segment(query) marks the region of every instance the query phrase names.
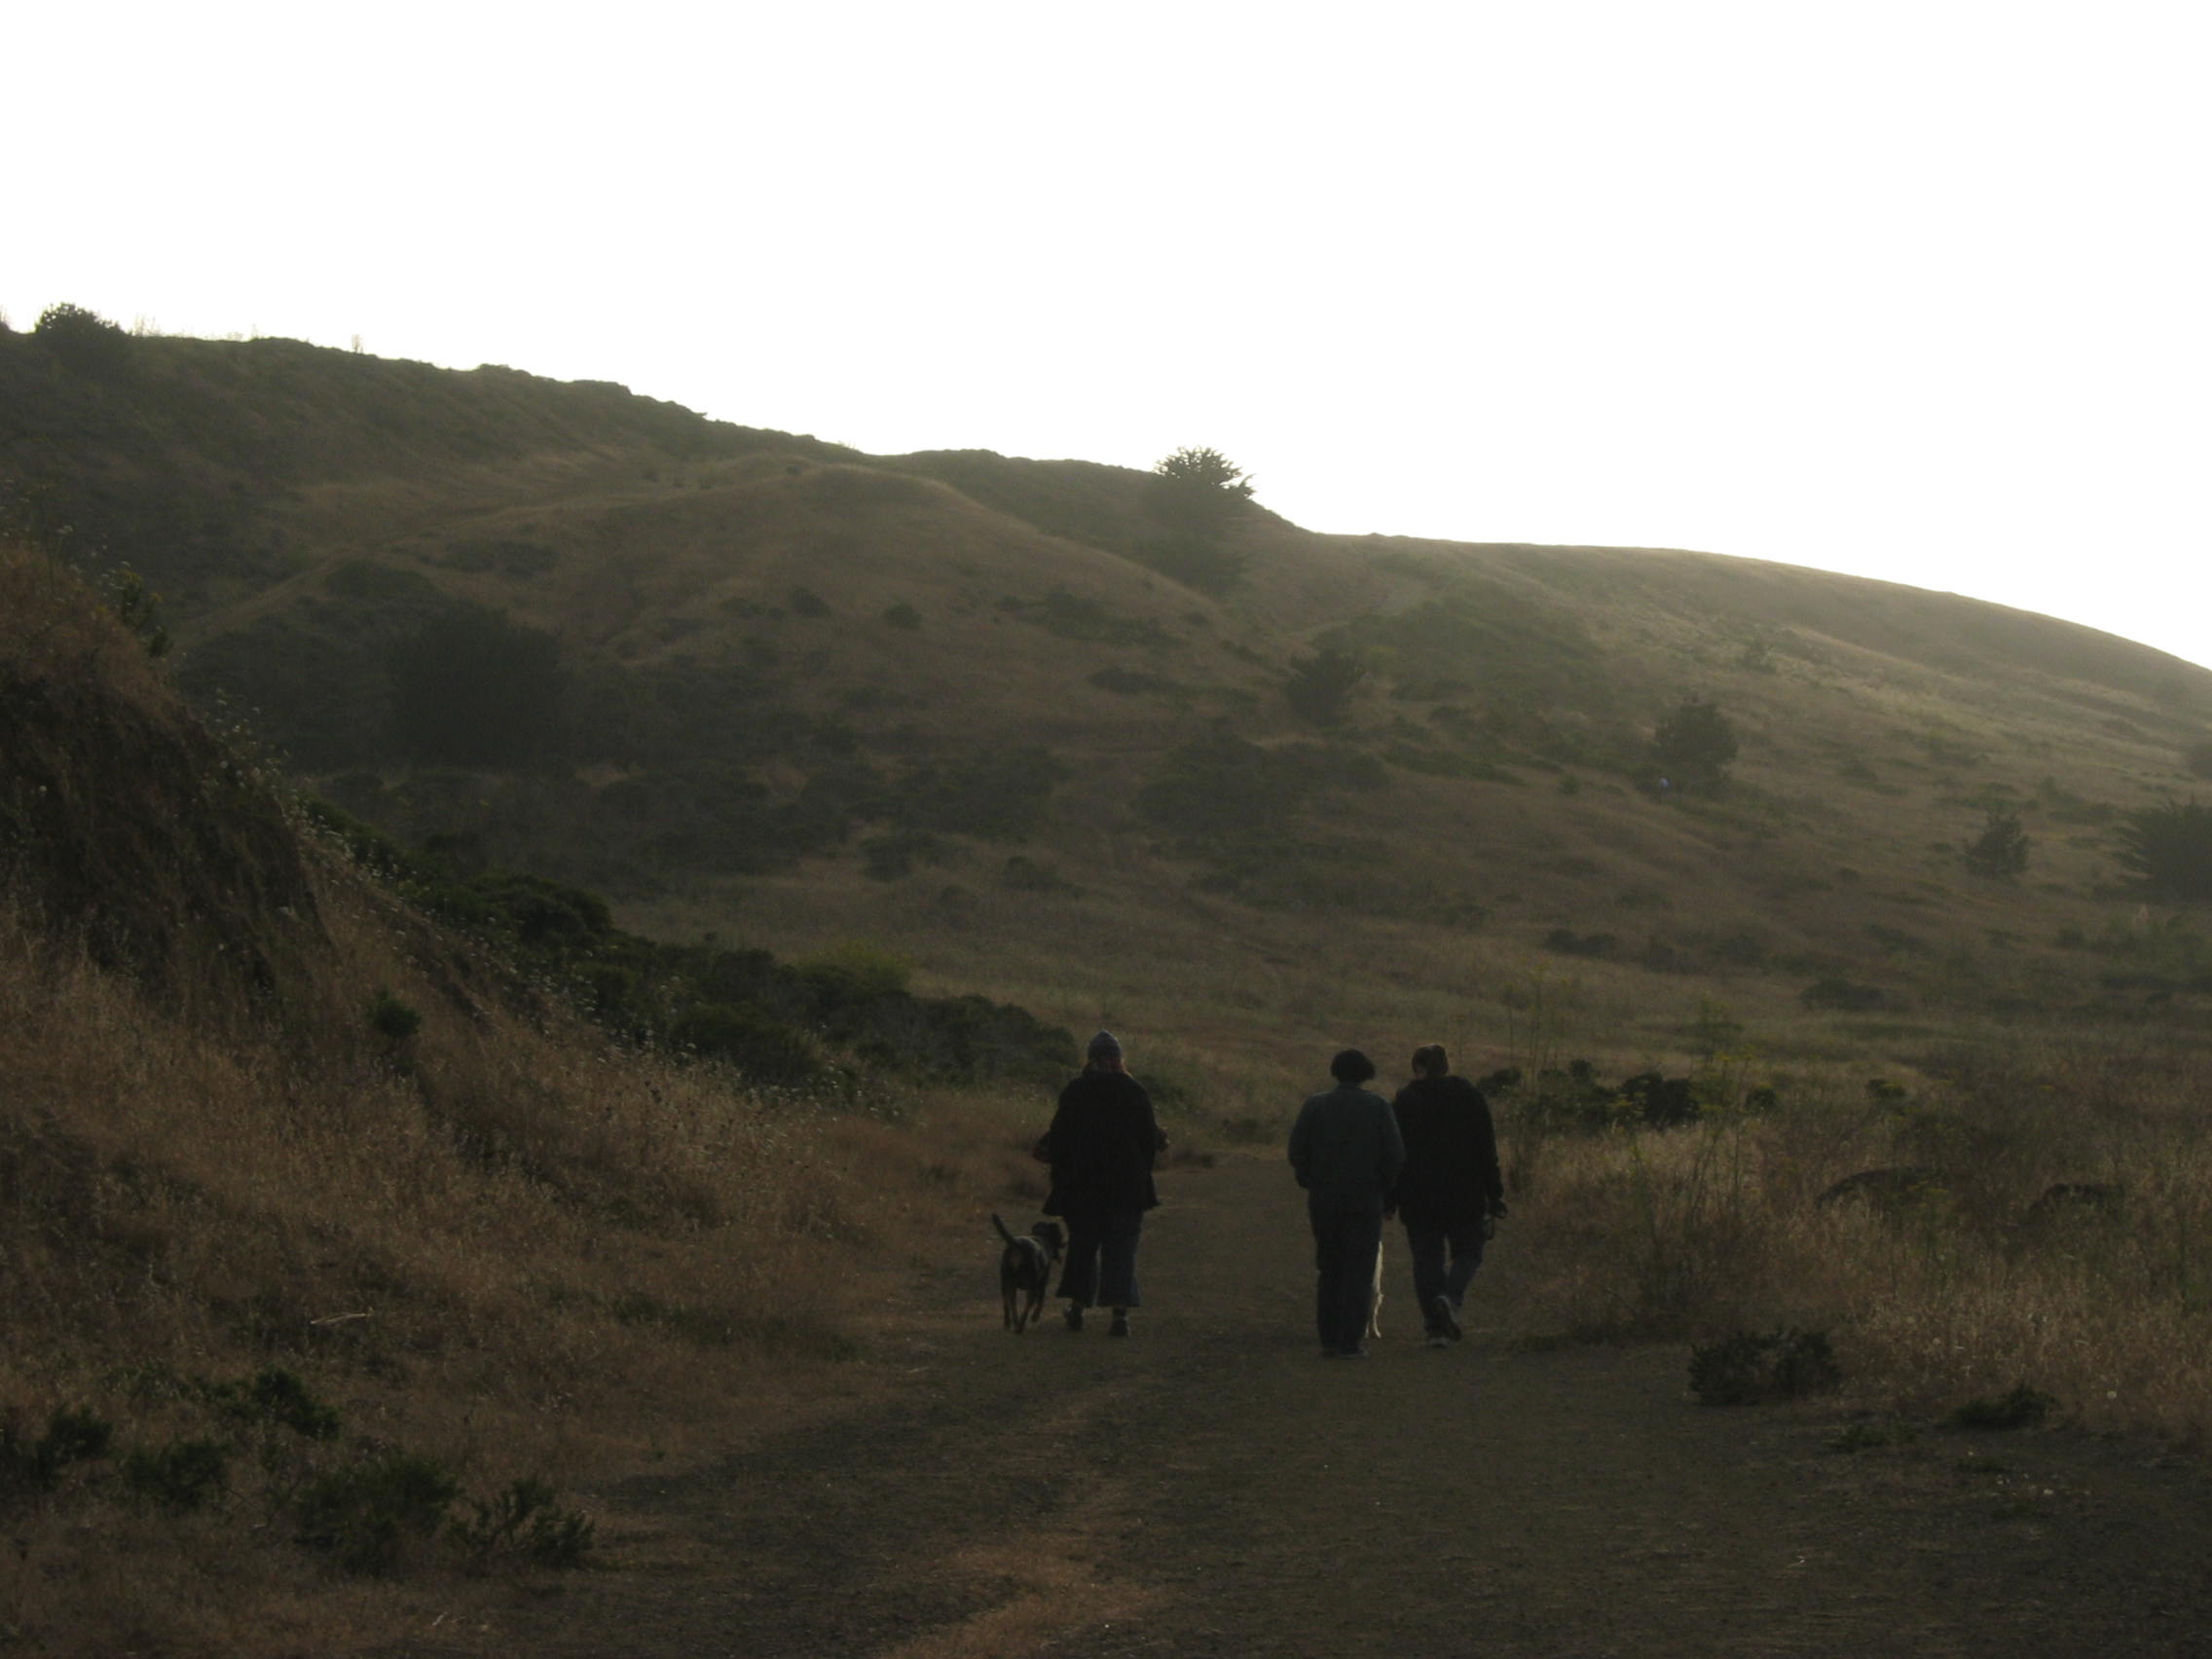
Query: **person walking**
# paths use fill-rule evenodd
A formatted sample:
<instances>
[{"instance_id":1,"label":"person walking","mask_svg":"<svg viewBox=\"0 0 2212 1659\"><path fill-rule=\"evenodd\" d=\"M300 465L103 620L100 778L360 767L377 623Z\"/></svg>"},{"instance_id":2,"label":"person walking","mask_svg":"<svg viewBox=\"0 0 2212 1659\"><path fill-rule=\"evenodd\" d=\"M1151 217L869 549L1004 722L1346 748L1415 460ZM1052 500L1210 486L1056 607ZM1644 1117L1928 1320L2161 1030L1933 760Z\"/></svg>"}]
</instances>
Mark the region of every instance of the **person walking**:
<instances>
[{"instance_id":1,"label":"person walking","mask_svg":"<svg viewBox=\"0 0 2212 1659\"><path fill-rule=\"evenodd\" d=\"M1449 1055L1440 1044L1419 1048L1411 1058L1415 1077L1396 1095L1391 1107L1405 1147L1405 1161L1391 1199L1406 1229L1417 1303L1421 1309L1429 1346L1444 1346L1461 1338L1460 1312L1465 1292L1481 1264L1494 1217L1506 1214L1493 1117L1487 1099L1471 1082L1451 1074Z\"/></svg>"},{"instance_id":2,"label":"person walking","mask_svg":"<svg viewBox=\"0 0 2212 1659\"><path fill-rule=\"evenodd\" d=\"M1167 1147L1146 1089L1126 1072L1122 1044L1110 1031L1100 1030L1088 1043L1086 1069L1061 1091L1051 1128L1035 1150L1051 1166L1051 1189L1044 1210L1065 1220L1070 1237L1057 1294L1069 1302L1063 1315L1071 1332L1083 1330L1085 1310L1098 1305L1112 1309L1111 1336L1130 1336L1129 1311L1140 1305L1134 1268L1144 1212L1159 1204L1153 1175L1156 1155Z\"/></svg>"},{"instance_id":3,"label":"person walking","mask_svg":"<svg viewBox=\"0 0 2212 1659\"><path fill-rule=\"evenodd\" d=\"M1362 1341L1369 1318L1386 1202L1398 1179L1405 1154L1396 1119L1387 1100L1360 1087L1376 1076L1376 1068L1363 1052L1348 1049L1337 1053L1329 1067L1337 1087L1307 1098L1291 1132L1288 1154L1300 1186L1306 1190L1317 1269L1316 1320L1324 1357L1366 1357Z\"/></svg>"}]
</instances>

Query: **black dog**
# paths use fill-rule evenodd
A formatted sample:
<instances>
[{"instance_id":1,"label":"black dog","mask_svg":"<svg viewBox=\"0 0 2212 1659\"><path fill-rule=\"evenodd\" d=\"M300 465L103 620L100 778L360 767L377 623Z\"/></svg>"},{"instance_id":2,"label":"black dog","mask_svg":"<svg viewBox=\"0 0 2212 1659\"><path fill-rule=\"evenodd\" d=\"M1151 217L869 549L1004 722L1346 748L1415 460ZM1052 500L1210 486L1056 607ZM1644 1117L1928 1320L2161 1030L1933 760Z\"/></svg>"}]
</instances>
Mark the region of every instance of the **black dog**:
<instances>
[{"instance_id":1,"label":"black dog","mask_svg":"<svg viewBox=\"0 0 2212 1659\"><path fill-rule=\"evenodd\" d=\"M1035 1224L1028 1236L1016 1236L1010 1232L996 1213L990 1218L1005 1243L999 1264L1005 1327L1020 1335L1031 1321L1040 1316L1050 1290L1051 1271L1064 1247L1065 1235L1059 1222L1049 1220Z\"/></svg>"}]
</instances>

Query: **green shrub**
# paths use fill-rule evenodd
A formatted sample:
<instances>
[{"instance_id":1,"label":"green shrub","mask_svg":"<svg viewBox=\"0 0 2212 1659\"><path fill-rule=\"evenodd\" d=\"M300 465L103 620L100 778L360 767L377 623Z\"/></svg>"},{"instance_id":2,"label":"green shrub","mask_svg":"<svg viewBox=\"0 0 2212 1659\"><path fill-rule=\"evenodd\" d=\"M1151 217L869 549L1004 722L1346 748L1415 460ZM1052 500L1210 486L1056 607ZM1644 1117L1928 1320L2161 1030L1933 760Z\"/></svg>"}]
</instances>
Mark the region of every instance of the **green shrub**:
<instances>
[{"instance_id":1,"label":"green shrub","mask_svg":"<svg viewBox=\"0 0 2212 1659\"><path fill-rule=\"evenodd\" d=\"M2058 1406L2055 1398L2021 1382L2003 1396L1972 1398L1959 1405L1944 1419L1946 1426L1968 1430L1990 1431L2011 1430L2040 1424Z\"/></svg>"},{"instance_id":2,"label":"green shrub","mask_svg":"<svg viewBox=\"0 0 2212 1659\"><path fill-rule=\"evenodd\" d=\"M1334 647L1327 647L1295 665L1283 692L1294 715L1311 724L1326 726L1339 724L1350 709L1353 694L1368 673L1365 665Z\"/></svg>"},{"instance_id":3,"label":"green shrub","mask_svg":"<svg viewBox=\"0 0 2212 1659\"><path fill-rule=\"evenodd\" d=\"M1787 1328L1767 1333L1736 1332L1709 1346L1693 1346L1689 1369L1690 1386L1704 1404L1717 1406L1739 1405L1779 1398L1790 1398L1837 1386L1842 1375L1825 1333Z\"/></svg>"},{"instance_id":4,"label":"green shrub","mask_svg":"<svg viewBox=\"0 0 2212 1659\"><path fill-rule=\"evenodd\" d=\"M2156 896L2185 902L2212 901L2212 807L2193 801L2187 803L2170 801L2127 814L2118 833L2120 864L2139 878L2145 890Z\"/></svg>"},{"instance_id":5,"label":"green shrub","mask_svg":"<svg viewBox=\"0 0 2212 1659\"><path fill-rule=\"evenodd\" d=\"M335 1440L342 1423L337 1410L313 1395L295 1373L276 1367L267 1367L242 1382L222 1384L210 1391L220 1412L236 1420L248 1423L265 1423L282 1427L312 1441Z\"/></svg>"},{"instance_id":6,"label":"green shrub","mask_svg":"<svg viewBox=\"0 0 2212 1659\"><path fill-rule=\"evenodd\" d=\"M922 626L922 617L911 604L901 602L888 607L882 613L882 620L890 626L907 631L919 631Z\"/></svg>"},{"instance_id":7,"label":"green shrub","mask_svg":"<svg viewBox=\"0 0 2212 1659\"><path fill-rule=\"evenodd\" d=\"M796 959L792 967L825 1003L833 1006L864 1001L906 991L914 969L911 961L898 953L862 941L851 940Z\"/></svg>"},{"instance_id":8,"label":"green shrub","mask_svg":"<svg viewBox=\"0 0 2212 1659\"><path fill-rule=\"evenodd\" d=\"M696 1004L673 1021L666 1032L669 1043L678 1049L729 1063L756 1082L786 1084L803 1083L821 1075L826 1067L819 1046L809 1035L757 1007L725 1003Z\"/></svg>"},{"instance_id":9,"label":"green shrub","mask_svg":"<svg viewBox=\"0 0 2212 1659\"><path fill-rule=\"evenodd\" d=\"M63 1471L72 1463L101 1459L108 1456L113 1440L113 1424L88 1410L64 1407L54 1412L40 1437L29 1440L13 1420L0 1425L0 1496L14 1489L49 1493L56 1487Z\"/></svg>"},{"instance_id":10,"label":"green shrub","mask_svg":"<svg viewBox=\"0 0 2212 1659\"><path fill-rule=\"evenodd\" d=\"M298 1542L329 1553L345 1567L355 1572L384 1573L397 1566L410 1545L434 1536L447 1520L449 1508L461 1489L453 1474L437 1459L392 1450L377 1453L315 1476L302 1490L297 1500Z\"/></svg>"},{"instance_id":11,"label":"green shrub","mask_svg":"<svg viewBox=\"0 0 2212 1659\"><path fill-rule=\"evenodd\" d=\"M422 1024L422 1015L418 1010L386 988L380 991L370 1006L367 1018L372 1030L394 1046L416 1035Z\"/></svg>"},{"instance_id":12,"label":"green shrub","mask_svg":"<svg viewBox=\"0 0 2212 1659\"><path fill-rule=\"evenodd\" d=\"M86 308L64 302L49 306L39 316L31 334L58 362L77 372L88 374L111 373L129 365L133 343L120 325Z\"/></svg>"},{"instance_id":13,"label":"green shrub","mask_svg":"<svg viewBox=\"0 0 2212 1659\"><path fill-rule=\"evenodd\" d=\"M1969 868L1979 874L1998 879L2012 879L2026 870L2031 841L2022 829L2020 817L2015 811L1993 809L1987 811L1983 830L1965 848L1962 856Z\"/></svg>"},{"instance_id":14,"label":"green shrub","mask_svg":"<svg viewBox=\"0 0 2212 1659\"><path fill-rule=\"evenodd\" d=\"M228 1450L216 1441L203 1438L173 1440L160 1448L135 1448L125 1457L122 1472L126 1489L164 1509L179 1513L198 1510L222 1493L228 1482Z\"/></svg>"},{"instance_id":15,"label":"green shrub","mask_svg":"<svg viewBox=\"0 0 2212 1659\"><path fill-rule=\"evenodd\" d=\"M453 1522L452 1532L476 1569L483 1570L500 1554L517 1554L539 1566L557 1568L578 1567L595 1535L595 1524L580 1512L561 1510L556 1504L557 1490L541 1477L522 1476L488 1500L468 1499L470 1517Z\"/></svg>"},{"instance_id":16,"label":"green shrub","mask_svg":"<svg viewBox=\"0 0 2212 1659\"><path fill-rule=\"evenodd\" d=\"M1651 741L1651 760L1664 781L1678 789L1707 793L1717 792L1726 782L1727 769L1737 756L1739 746L1734 725L1715 706L1694 697L1677 706L1658 722Z\"/></svg>"}]
</instances>

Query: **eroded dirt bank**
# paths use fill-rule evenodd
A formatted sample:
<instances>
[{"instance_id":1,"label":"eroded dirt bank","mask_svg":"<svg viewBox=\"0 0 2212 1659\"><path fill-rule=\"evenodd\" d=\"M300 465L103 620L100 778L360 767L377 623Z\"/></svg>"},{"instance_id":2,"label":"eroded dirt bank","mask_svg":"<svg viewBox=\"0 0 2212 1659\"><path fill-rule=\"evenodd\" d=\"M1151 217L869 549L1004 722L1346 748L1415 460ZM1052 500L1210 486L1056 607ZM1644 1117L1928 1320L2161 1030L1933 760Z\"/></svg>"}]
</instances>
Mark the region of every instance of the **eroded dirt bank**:
<instances>
[{"instance_id":1,"label":"eroded dirt bank","mask_svg":"<svg viewBox=\"0 0 2212 1659\"><path fill-rule=\"evenodd\" d=\"M1310 1338L1303 1214L1284 1166L1257 1157L1174 1174L1146 1236L1139 1334L1127 1343L1050 1325L1018 1341L999 1330L991 1248L917 1281L904 1305L887 1309L875 1358L895 1389L835 1422L759 1440L715 1464L631 1482L600 1495L609 1568L520 1595L462 1649L426 1631L421 1651L660 1656L1261 1655L2212 1654L2212 1481L2153 1450L2051 1434L1982 1436L1929 1432L1916 1445L1836 1454L1832 1410L1705 1410L1686 1400L1678 1347L1531 1349L1505 1342L1509 1264L1480 1284L1469 1341L1447 1352L1419 1346L1397 1251L1382 1341L1367 1363L1321 1362Z\"/></svg>"}]
</instances>

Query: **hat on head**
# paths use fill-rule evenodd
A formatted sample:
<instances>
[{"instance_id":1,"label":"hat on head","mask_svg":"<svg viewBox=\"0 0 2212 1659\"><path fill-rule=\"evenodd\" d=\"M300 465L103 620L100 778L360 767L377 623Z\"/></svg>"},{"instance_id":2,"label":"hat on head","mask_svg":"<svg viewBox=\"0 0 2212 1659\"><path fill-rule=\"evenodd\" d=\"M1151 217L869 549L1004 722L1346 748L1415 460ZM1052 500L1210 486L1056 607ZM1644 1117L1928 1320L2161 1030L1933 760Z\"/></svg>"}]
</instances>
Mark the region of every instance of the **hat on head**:
<instances>
[{"instance_id":1,"label":"hat on head","mask_svg":"<svg viewBox=\"0 0 2212 1659\"><path fill-rule=\"evenodd\" d=\"M1090 1038L1087 1048L1087 1053L1089 1058L1120 1057L1123 1053L1122 1044L1112 1032L1102 1029Z\"/></svg>"}]
</instances>

